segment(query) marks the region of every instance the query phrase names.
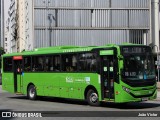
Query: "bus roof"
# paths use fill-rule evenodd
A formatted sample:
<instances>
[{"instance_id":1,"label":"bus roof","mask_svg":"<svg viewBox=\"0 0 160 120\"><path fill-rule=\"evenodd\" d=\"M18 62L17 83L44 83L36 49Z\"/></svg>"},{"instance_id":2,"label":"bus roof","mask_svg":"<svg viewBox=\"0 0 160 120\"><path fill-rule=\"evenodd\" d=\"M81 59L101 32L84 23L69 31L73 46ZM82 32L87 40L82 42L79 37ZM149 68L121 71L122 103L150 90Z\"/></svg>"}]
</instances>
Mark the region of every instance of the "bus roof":
<instances>
[{"instance_id":1,"label":"bus roof","mask_svg":"<svg viewBox=\"0 0 160 120\"><path fill-rule=\"evenodd\" d=\"M29 51L24 51L17 53L4 54L3 57L16 56L34 55L45 54L58 53L62 53L77 52L86 51L90 51L97 48L108 48L112 47L127 46L136 46L134 45L138 46L136 45L145 46L143 45L137 44L125 43L120 45L112 44L108 44L104 46L57 46L53 47L37 48L33 49L35 50Z\"/></svg>"}]
</instances>

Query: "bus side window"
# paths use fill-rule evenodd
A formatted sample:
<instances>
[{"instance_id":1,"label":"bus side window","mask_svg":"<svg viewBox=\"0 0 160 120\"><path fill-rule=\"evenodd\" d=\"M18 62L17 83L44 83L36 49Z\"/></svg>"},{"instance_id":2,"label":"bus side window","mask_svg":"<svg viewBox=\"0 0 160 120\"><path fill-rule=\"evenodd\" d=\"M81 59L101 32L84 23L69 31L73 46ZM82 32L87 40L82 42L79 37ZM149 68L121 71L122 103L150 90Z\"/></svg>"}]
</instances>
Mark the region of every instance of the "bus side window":
<instances>
[{"instance_id":1,"label":"bus side window","mask_svg":"<svg viewBox=\"0 0 160 120\"><path fill-rule=\"evenodd\" d=\"M50 71L55 72L53 71L57 72L55 71L60 71L60 62L61 64L60 60L60 56L56 55L54 56L50 56L46 57L45 63L46 61L45 66L47 70L48 71Z\"/></svg>"},{"instance_id":2,"label":"bus side window","mask_svg":"<svg viewBox=\"0 0 160 120\"><path fill-rule=\"evenodd\" d=\"M34 56L32 60L32 64L33 66L32 71L44 71L44 56Z\"/></svg>"},{"instance_id":3,"label":"bus side window","mask_svg":"<svg viewBox=\"0 0 160 120\"><path fill-rule=\"evenodd\" d=\"M25 57L24 60L24 71L31 71L31 57Z\"/></svg>"},{"instance_id":4,"label":"bus side window","mask_svg":"<svg viewBox=\"0 0 160 120\"><path fill-rule=\"evenodd\" d=\"M60 65L61 61L60 56L54 56L53 59L53 65L54 71L60 71Z\"/></svg>"},{"instance_id":5,"label":"bus side window","mask_svg":"<svg viewBox=\"0 0 160 120\"><path fill-rule=\"evenodd\" d=\"M63 69L61 70L69 72L73 71L77 71L77 55L71 54L66 54L68 55L63 55L62 57L63 65Z\"/></svg>"},{"instance_id":6,"label":"bus side window","mask_svg":"<svg viewBox=\"0 0 160 120\"><path fill-rule=\"evenodd\" d=\"M91 65L90 70L93 71L98 71L96 70L97 68L97 62L96 55L93 54L92 58L91 56Z\"/></svg>"},{"instance_id":7,"label":"bus side window","mask_svg":"<svg viewBox=\"0 0 160 120\"><path fill-rule=\"evenodd\" d=\"M51 62L52 56L46 56L44 60L44 71L50 71Z\"/></svg>"},{"instance_id":8,"label":"bus side window","mask_svg":"<svg viewBox=\"0 0 160 120\"><path fill-rule=\"evenodd\" d=\"M97 67L96 68L97 64L96 54L92 53L82 53L84 54L80 54L79 57L79 65L80 63L79 70L82 71L96 71Z\"/></svg>"},{"instance_id":9,"label":"bus side window","mask_svg":"<svg viewBox=\"0 0 160 120\"><path fill-rule=\"evenodd\" d=\"M4 66L4 72L11 72L12 70L12 58L4 58L4 62L3 60Z\"/></svg>"}]
</instances>

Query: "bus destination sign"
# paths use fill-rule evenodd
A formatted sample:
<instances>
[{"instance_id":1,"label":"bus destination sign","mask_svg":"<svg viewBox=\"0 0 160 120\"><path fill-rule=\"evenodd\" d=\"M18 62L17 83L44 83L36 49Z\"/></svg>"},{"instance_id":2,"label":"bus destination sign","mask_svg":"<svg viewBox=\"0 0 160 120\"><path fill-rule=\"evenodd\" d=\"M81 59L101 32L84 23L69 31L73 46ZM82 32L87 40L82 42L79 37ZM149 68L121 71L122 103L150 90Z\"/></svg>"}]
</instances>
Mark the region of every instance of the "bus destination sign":
<instances>
[{"instance_id":1,"label":"bus destination sign","mask_svg":"<svg viewBox=\"0 0 160 120\"><path fill-rule=\"evenodd\" d=\"M145 47L123 47L122 50L123 53L126 54L139 53L146 53L147 52L147 48Z\"/></svg>"}]
</instances>

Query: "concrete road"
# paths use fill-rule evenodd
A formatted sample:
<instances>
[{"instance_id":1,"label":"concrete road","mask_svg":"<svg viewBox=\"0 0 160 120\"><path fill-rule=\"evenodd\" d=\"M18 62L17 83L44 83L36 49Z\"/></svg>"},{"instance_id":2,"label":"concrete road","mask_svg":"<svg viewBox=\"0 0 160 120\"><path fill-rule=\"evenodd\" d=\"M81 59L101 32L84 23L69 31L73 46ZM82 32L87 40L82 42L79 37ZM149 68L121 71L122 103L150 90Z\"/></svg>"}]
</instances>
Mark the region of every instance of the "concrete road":
<instances>
[{"instance_id":1,"label":"concrete road","mask_svg":"<svg viewBox=\"0 0 160 120\"><path fill-rule=\"evenodd\" d=\"M101 106L97 107L90 106L84 101L72 100L56 98L42 97L39 98L35 101L28 100L28 99L26 96L22 95L17 95L9 93L5 91L2 91L1 86L0 87L0 112L7 111L53 111L51 112L55 111L54 114L61 114L61 112L59 113L56 111L101 111L105 112L112 111L117 111L117 113L120 111L130 111L134 112L138 111L142 112L147 111L153 112L156 111L160 111L160 90L158 93L158 97L157 99L153 101L149 101L138 103L121 104L107 103L103 103ZM95 116L94 119L99 119L95 117L97 113L97 117L98 116L98 112L92 116ZM113 119L119 119L119 117L117 117ZM67 118L71 120L73 119L71 118ZM116 114L116 112L113 113Z\"/></svg>"}]
</instances>

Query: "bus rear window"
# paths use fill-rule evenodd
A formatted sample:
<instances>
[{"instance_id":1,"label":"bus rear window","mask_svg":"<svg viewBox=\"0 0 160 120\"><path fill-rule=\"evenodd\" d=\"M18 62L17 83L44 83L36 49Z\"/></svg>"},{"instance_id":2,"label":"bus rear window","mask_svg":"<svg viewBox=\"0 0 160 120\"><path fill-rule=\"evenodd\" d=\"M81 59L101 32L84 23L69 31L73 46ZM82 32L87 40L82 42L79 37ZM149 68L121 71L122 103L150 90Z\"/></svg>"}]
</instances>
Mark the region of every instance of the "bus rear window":
<instances>
[{"instance_id":1,"label":"bus rear window","mask_svg":"<svg viewBox=\"0 0 160 120\"><path fill-rule=\"evenodd\" d=\"M4 72L12 72L12 58L4 58L4 62L3 60L4 66Z\"/></svg>"}]
</instances>

